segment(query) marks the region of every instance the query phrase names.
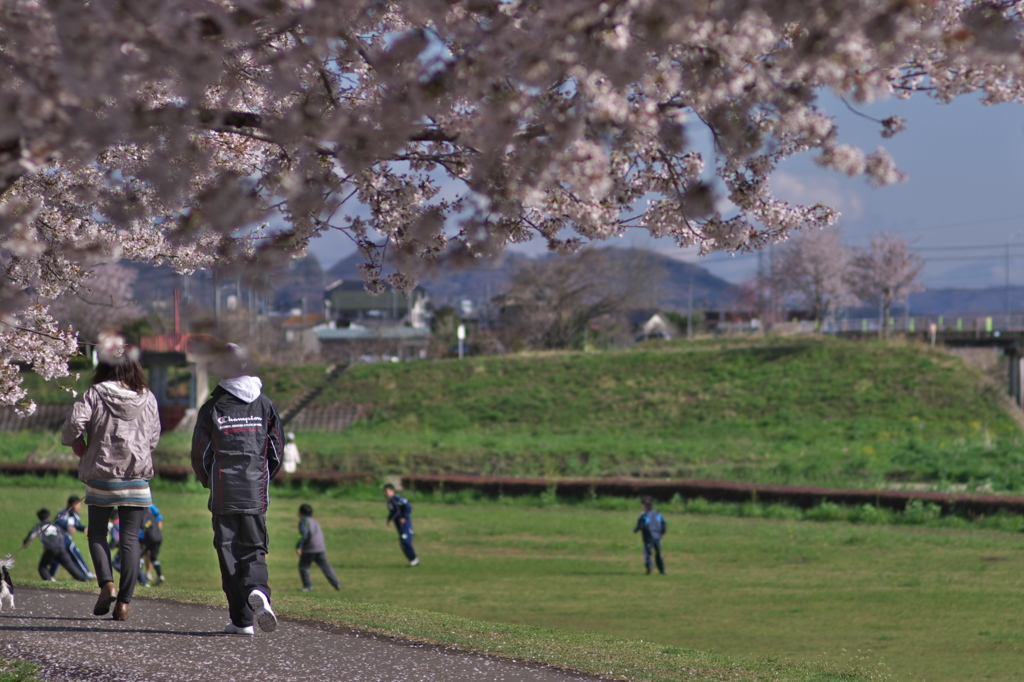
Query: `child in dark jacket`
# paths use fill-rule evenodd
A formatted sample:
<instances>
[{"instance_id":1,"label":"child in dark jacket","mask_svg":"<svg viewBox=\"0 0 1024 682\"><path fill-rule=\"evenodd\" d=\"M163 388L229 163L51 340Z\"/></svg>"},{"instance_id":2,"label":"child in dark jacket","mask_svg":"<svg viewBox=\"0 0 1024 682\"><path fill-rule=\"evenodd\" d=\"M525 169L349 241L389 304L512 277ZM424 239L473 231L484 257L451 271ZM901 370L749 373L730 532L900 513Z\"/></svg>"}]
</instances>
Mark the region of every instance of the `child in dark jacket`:
<instances>
[{"instance_id":1,"label":"child in dark jacket","mask_svg":"<svg viewBox=\"0 0 1024 682\"><path fill-rule=\"evenodd\" d=\"M50 511L44 508L37 511L38 523L31 529L22 544L26 545L33 539L38 538L43 546L43 552L38 565L38 572L42 580L47 581L55 580L49 569L51 562L55 561L65 568L72 577L79 581L88 581L87 577L71 558L66 548L65 539L66 532L57 525L50 522Z\"/></svg>"},{"instance_id":2,"label":"child in dark jacket","mask_svg":"<svg viewBox=\"0 0 1024 682\"><path fill-rule=\"evenodd\" d=\"M337 590L341 590L341 584L335 572L326 558L326 548L323 531L317 520L313 518L313 508L307 504L302 504L299 509L299 538L296 548L296 552L300 558L298 567L303 586L302 591L310 591L314 589L312 583L309 570L310 565L314 563L319 567L330 584Z\"/></svg>"},{"instance_id":3,"label":"child in dark jacket","mask_svg":"<svg viewBox=\"0 0 1024 682\"><path fill-rule=\"evenodd\" d=\"M642 511L632 532L642 532L644 561L647 575L651 573L652 569L651 560L653 554L658 569L661 574L666 574L661 551L661 540L667 529L665 521L661 514L653 509L653 500L651 496L645 496L642 500Z\"/></svg>"},{"instance_id":4,"label":"child in dark jacket","mask_svg":"<svg viewBox=\"0 0 1024 682\"><path fill-rule=\"evenodd\" d=\"M389 512L385 524L395 523L395 527L398 533L400 546L410 566L416 566L420 563L413 546L413 539L414 535L412 517L411 519L412 506L405 498L397 494L394 486L389 483L383 486Z\"/></svg>"},{"instance_id":5,"label":"child in dark jacket","mask_svg":"<svg viewBox=\"0 0 1024 682\"><path fill-rule=\"evenodd\" d=\"M68 498L66 508L58 513L53 522L64 531L64 544L71 559L88 579L94 579L95 577L72 538L72 532L76 530L84 533L87 529L86 525L82 522L80 514L82 499L75 494ZM48 570L51 576L55 576L59 566L59 561L55 558L51 563Z\"/></svg>"}]
</instances>

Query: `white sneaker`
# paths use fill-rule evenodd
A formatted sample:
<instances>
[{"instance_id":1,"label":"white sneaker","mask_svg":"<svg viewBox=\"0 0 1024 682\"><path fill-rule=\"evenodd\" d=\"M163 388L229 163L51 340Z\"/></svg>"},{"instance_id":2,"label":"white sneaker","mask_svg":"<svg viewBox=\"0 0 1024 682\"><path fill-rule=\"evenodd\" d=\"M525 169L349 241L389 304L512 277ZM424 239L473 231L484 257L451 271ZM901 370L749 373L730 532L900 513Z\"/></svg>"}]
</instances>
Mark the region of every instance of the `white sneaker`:
<instances>
[{"instance_id":1,"label":"white sneaker","mask_svg":"<svg viewBox=\"0 0 1024 682\"><path fill-rule=\"evenodd\" d=\"M248 603L254 613L254 618L260 629L266 632L271 632L275 630L277 626L277 619L265 594L258 590L253 590L248 597Z\"/></svg>"},{"instance_id":2,"label":"white sneaker","mask_svg":"<svg viewBox=\"0 0 1024 682\"><path fill-rule=\"evenodd\" d=\"M416 566L420 563L419 562L418 556L417 558L411 561L409 565L412 566Z\"/></svg>"},{"instance_id":3,"label":"white sneaker","mask_svg":"<svg viewBox=\"0 0 1024 682\"><path fill-rule=\"evenodd\" d=\"M255 631L253 626L239 627L230 622L228 622L224 630L226 634L249 635L254 635Z\"/></svg>"}]
</instances>

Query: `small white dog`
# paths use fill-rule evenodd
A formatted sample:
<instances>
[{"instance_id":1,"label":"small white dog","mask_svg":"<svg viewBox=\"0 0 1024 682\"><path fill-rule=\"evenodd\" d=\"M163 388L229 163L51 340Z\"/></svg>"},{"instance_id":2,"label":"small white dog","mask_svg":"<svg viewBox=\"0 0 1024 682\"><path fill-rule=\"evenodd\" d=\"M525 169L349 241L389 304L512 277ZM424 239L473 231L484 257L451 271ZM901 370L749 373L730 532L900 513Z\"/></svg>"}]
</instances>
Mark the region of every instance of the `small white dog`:
<instances>
[{"instance_id":1,"label":"small white dog","mask_svg":"<svg viewBox=\"0 0 1024 682\"><path fill-rule=\"evenodd\" d=\"M1 612L5 607L12 610L15 606L13 591L13 584L8 569L14 565L14 560L11 555L8 555L0 561L0 592L0 610Z\"/></svg>"}]
</instances>

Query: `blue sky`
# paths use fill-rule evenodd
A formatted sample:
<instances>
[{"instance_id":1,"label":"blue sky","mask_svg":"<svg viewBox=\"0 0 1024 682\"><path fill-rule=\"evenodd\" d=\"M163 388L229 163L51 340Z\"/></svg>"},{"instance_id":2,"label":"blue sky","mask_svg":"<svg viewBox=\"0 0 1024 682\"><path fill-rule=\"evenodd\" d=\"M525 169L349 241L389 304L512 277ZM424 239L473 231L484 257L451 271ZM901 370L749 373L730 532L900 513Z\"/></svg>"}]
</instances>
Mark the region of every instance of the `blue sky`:
<instances>
[{"instance_id":1,"label":"blue sky","mask_svg":"<svg viewBox=\"0 0 1024 682\"><path fill-rule=\"evenodd\" d=\"M946 106L922 97L911 101L887 100L857 109L879 120L895 114L908 120L907 130L888 140L880 138L879 125L849 111L842 102L828 96L822 103L839 124L841 141L872 151L882 145L909 176L905 183L881 188L819 168L808 154L788 161L773 176L772 184L779 198L802 202L822 201L839 209L845 241L852 246L865 246L874 232L889 231L903 236L926 261L922 279L928 288L980 288L1005 285L1007 244L1010 247L1010 285L1024 285L1024 108L1021 104L982 105L976 98L964 98ZM629 234L614 243L657 249L680 259L699 263L718 276L737 284L757 272L757 254L732 256L720 253L698 258L693 251L680 250L668 240L653 240L640 234ZM311 250L326 268L354 250L346 238L332 235L315 240ZM539 242L519 249L534 253L544 250Z\"/></svg>"}]
</instances>

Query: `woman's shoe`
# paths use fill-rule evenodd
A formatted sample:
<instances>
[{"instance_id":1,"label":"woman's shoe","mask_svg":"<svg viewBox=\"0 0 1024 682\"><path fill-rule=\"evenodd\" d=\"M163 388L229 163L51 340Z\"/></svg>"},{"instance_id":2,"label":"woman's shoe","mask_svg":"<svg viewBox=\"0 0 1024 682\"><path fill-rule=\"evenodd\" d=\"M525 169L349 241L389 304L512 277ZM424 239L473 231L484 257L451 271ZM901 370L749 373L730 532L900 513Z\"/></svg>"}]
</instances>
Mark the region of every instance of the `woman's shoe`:
<instances>
[{"instance_id":1,"label":"woman's shoe","mask_svg":"<svg viewBox=\"0 0 1024 682\"><path fill-rule=\"evenodd\" d=\"M120 601L117 601L113 613L113 620L122 621L126 621L129 617L130 611L130 607L128 603Z\"/></svg>"},{"instance_id":2,"label":"woman's shoe","mask_svg":"<svg viewBox=\"0 0 1024 682\"><path fill-rule=\"evenodd\" d=\"M111 606L116 598L116 590L113 582L106 582L100 589L100 594L93 611L94 615L99 616L106 615L110 610Z\"/></svg>"}]
</instances>

